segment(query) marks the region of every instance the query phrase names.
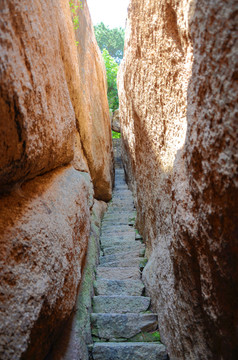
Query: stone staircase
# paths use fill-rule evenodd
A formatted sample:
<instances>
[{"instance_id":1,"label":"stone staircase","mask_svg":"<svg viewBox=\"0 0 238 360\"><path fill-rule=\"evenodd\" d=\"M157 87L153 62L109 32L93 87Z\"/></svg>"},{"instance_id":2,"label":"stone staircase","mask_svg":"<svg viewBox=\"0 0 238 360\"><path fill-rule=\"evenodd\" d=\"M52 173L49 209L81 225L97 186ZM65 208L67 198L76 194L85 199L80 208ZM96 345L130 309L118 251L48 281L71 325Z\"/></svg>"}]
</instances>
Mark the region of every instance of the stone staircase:
<instances>
[{"instance_id":1,"label":"stone staircase","mask_svg":"<svg viewBox=\"0 0 238 360\"><path fill-rule=\"evenodd\" d=\"M145 247L141 241L141 236L133 229L136 215L132 194L129 190L124 180L124 170L117 167L116 172L115 187L112 200L109 205L103 220L100 239L101 247L100 265L97 267L96 280L94 284L95 295L93 299L93 312L91 316L91 326L94 343L90 348L91 357L95 360L164 360L168 358L165 346L161 344L158 330L157 315L152 313L149 309L150 305L150 298L144 296L144 286L141 280L141 272L146 262L144 257Z\"/></svg>"}]
</instances>

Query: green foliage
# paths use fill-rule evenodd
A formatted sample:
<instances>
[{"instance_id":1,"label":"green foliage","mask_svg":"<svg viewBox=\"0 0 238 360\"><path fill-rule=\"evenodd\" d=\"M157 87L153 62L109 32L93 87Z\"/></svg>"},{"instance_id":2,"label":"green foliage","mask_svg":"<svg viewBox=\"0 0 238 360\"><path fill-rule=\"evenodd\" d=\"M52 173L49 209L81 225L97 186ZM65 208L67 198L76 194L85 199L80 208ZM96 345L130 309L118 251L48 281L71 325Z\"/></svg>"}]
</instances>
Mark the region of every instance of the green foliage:
<instances>
[{"instance_id":1,"label":"green foliage","mask_svg":"<svg viewBox=\"0 0 238 360\"><path fill-rule=\"evenodd\" d=\"M69 0L70 9L71 11L73 24L74 26L74 30L78 29L79 27L79 16L77 14L77 10L78 8L82 9L83 5L82 6L82 1L78 0Z\"/></svg>"},{"instance_id":2,"label":"green foliage","mask_svg":"<svg viewBox=\"0 0 238 360\"><path fill-rule=\"evenodd\" d=\"M110 29L101 22L99 25L94 26L95 34L97 42L102 53L105 48L109 53L115 60L118 64L120 63L123 57L124 43L125 30L121 28L118 28Z\"/></svg>"},{"instance_id":3,"label":"green foliage","mask_svg":"<svg viewBox=\"0 0 238 360\"><path fill-rule=\"evenodd\" d=\"M112 130L112 138L115 139L121 138L121 133L116 132Z\"/></svg>"},{"instance_id":4,"label":"green foliage","mask_svg":"<svg viewBox=\"0 0 238 360\"><path fill-rule=\"evenodd\" d=\"M108 86L107 93L108 98L109 108L114 111L119 107L118 93L117 88L117 74L119 66L118 65L114 59L110 56L109 52L105 49L103 49L102 55L103 57L106 69L107 78L107 82Z\"/></svg>"}]
</instances>

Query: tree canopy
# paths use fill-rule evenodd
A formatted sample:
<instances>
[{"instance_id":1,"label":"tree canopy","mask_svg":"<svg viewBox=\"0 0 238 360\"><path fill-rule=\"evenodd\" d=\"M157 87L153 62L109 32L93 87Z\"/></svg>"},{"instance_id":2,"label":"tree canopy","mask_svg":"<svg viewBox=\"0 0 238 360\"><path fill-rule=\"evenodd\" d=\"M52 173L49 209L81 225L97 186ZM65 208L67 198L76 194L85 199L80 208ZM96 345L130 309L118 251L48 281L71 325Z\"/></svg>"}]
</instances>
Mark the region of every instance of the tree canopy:
<instances>
[{"instance_id":1,"label":"tree canopy","mask_svg":"<svg viewBox=\"0 0 238 360\"><path fill-rule=\"evenodd\" d=\"M105 48L102 53L106 69L107 79L108 88L107 92L109 107L112 111L115 111L119 106L118 94L117 89L117 74L119 66L112 56L111 57L109 53Z\"/></svg>"},{"instance_id":2,"label":"tree canopy","mask_svg":"<svg viewBox=\"0 0 238 360\"><path fill-rule=\"evenodd\" d=\"M124 43L125 30L122 28L117 28L111 29L107 26L105 26L101 21L101 23L95 26L94 27L95 34L97 42L102 53L105 48L108 52L115 60L118 64L120 63L123 57Z\"/></svg>"}]
</instances>

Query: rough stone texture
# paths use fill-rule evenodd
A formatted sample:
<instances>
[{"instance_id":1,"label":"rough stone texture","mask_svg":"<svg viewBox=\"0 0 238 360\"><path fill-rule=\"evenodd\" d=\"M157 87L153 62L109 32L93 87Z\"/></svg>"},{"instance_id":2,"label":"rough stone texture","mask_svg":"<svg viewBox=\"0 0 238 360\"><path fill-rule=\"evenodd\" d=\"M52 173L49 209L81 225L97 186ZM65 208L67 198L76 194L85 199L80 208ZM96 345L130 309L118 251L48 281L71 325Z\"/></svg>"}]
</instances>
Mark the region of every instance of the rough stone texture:
<instances>
[{"instance_id":1,"label":"rough stone texture","mask_svg":"<svg viewBox=\"0 0 238 360\"><path fill-rule=\"evenodd\" d=\"M111 124L112 130L114 130L116 132L120 132L120 122L119 109L115 110L112 117Z\"/></svg>"},{"instance_id":2,"label":"rough stone texture","mask_svg":"<svg viewBox=\"0 0 238 360\"><path fill-rule=\"evenodd\" d=\"M106 81L104 64L95 37L86 1L83 1L83 9L78 9L80 25L75 37L68 0L52 0L49 5L45 0L38 0L31 2L24 0L1 1L0 9L1 13L0 70L1 75L0 92L0 191L4 192L14 183L28 179L70 162L74 158L74 166L81 171L90 171L95 189L95 196L99 199L108 201L111 197L113 178L113 168L112 145L109 112L106 93ZM76 48L76 40L80 42Z\"/></svg>"},{"instance_id":3,"label":"rough stone texture","mask_svg":"<svg viewBox=\"0 0 238 360\"><path fill-rule=\"evenodd\" d=\"M93 351L93 360L100 360L102 359L107 360L116 360L120 359L127 360L143 360L147 359L154 360L167 360L167 353L164 345L160 344L138 343L105 343L101 344L95 344Z\"/></svg>"},{"instance_id":4,"label":"rough stone texture","mask_svg":"<svg viewBox=\"0 0 238 360\"><path fill-rule=\"evenodd\" d=\"M114 161L114 165L116 169L121 168L122 168L122 164L121 151L121 138L117 139L114 139L113 137L113 145Z\"/></svg>"},{"instance_id":5,"label":"rough stone texture","mask_svg":"<svg viewBox=\"0 0 238 360\"><path fill-rule=\"evenodd\" d=\"M121 295L121 296L125 295L132 296L141 296L144 290L144 286L141 280L111 280L99 279L94 283L95 293L97 295Z\"/></svg>"},{"instance_id":6,"label":"rough stone texture","mask_svg":"<svg viewBox=\"0 0 238 360\"><path fill-rule=\"evenodd\" d=\"M136 314L130 313L126 314L100 313L91 313L92 334L104 339L127 339L131 338L142 331L152 331L156 330L157 326L157 316L153 314Z\"/></svg>"},{"instance_id":7,"label":"rough stone texture","mask_svg":"<svg viewBox=\"0 0 238 360\"><path fill-rule=\"evenodd\" d=\"M49 3L42 0L31 2L27 0L1 1L0 9L1 15L0 67L1 78L0 85L0 179L1 192L4 186L27 178L31 178L72 160L73 156L74 133L75 129L75 117L65 74L66 65L73 78L74 68L73 60L77 62L77 57L69 56L68 64L63 63L62 56L63 52L73 54L74 43L71 39L72 23L70 28L67 22L67 13L64 8L63 1L53 0Z\"/></svg>"},{"instance_id":8,"label":"rough stone texture","mask_svg":"<svg viewBox=\"0 0 238 360\"><path fill-rule=\"evenodd\" d=\"M138 313L147 311L149 307L150 303L150 298L142 296L117 296L94 296L93 301L93 312L96 313Z\"/></svg>"},{"instance_id":9,"label":"rough stone texture","mask_svg":"<svg viewBox=\"0 0 238 360\"><path fill-rule=\"evenodd\" d=\"M99 266L97 269L97 278L106 279L111 280L109 279L122 280L136 280L140 279L140 274L139 267L121 267L123 268L117 267L107 267Z\"/></svg>"},{"instance_id":10,"label":"rough stone texture","mask_svg":"<svg viewBox=\"0 0 238 360\"><path fill-rule=\"evenodd\" d=\"M79 80L77 84L77 96L73 102L77 121L77 127L79 131L83 150L87 160L95 191L95 198L106 201L111 200L113 180L113 156L110 119L107 98L107 87L105 67L103 61L94 33L93 27L87 5L87 1L83 0L83 9L78 8L79 27L76 31L76 35L79 63L78 61Z\"/></svg>"},{"instance_id":11,"label":"rough stone texture","mask_svg":"<svg viewBox=\"0 0 238 360\"><path fill-rule=\"evenodd\" d=\"M92 307L93 283L95 276L95 271L99 256L99 241L101 220L107 206L104 202L95 200L92 210L91 221L91 232L87 250L87 255L84 268L82 280L80 284L79 292L75 308L68 322L64 327L61 335L53 345L51 350L46 359L47 360L89 360L88 348L87 345L92 343L90 320L90 315Z\"/></svg>"},{"instance_id":12,"label":"rough stone texture","mask_svg":"<svg viewBox=\"0 0 238 360\"><path fill-rule=\"evenodd\" d=\"M60 168L23 184L22 187L8 195L3 195L0 200L0 226L1 240L0 244L1 288L1 325L0 330L1 336L0 356L2 360L19 359L42 359L46 354L59 329L69 317L75 303L79 283L90 230L90 210L93 192L89 175L79 172L70 167Z\"/></svg>"},{"instance_id":13,"label":"rough stone texture","mask_svg":"<svg viewBox=\"0 0 238 360\"><path fill-rule=\"evenodd\" d=\"M143 1L131 0L126 32L125 57L120 69L119 82L121 129L123 141L123 159L127 177L136 197L139 230L147 244L147 252L150 257L143 276L154 306L158 311L160 331L172 359L236 359L238 355L237 325L238 321L237 306L238 271L237 246L237 184L237 129L235 103L237 96L237 70L235 66L237 54L236 27L238 6L236 0L222 1L153 0Z\"/></svg>"},{"instance_id":14,"label":"rough stone texture","mask_svg":"<svg viewBox=\"0 0 238 360\"><path fill-rule=\"evenodd\" d=\"M103 251L104 255L111 255L121 251L130 251L128 252L134 251L132 252L136 255L134 256L138 256L145 253L145 246L139 242L134 243L130 242L129 243L123 242L122 244L115 246L117 245L106 247L104 245Z\"/></svg>"}]
</instances>

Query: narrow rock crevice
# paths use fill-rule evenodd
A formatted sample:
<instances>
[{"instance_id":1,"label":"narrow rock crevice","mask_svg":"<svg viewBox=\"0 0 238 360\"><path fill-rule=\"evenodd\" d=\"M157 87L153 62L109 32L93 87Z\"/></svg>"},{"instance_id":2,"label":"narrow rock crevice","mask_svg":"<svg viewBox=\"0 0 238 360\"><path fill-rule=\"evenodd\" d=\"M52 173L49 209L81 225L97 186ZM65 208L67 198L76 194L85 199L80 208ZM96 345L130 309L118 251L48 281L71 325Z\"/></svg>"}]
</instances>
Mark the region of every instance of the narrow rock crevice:
<instances>
[{"instance_id":1,"label":"narrow rock crevice","mask_svg":"<svg viewBox=\"0 0 238 360\"><path fill-rule=\"evenodd\" d=\"M158 316L149 310L151 298L144 296L144 286L141 279L143 269L147 261L145 257L145 246L140 235L135 228L136 214L132 193L125 182L125 175L117 151L115 177L115 186L112 199L104 216L102 223L100 242L101 249L99 263L96 272L96 280L94 285L95 295L92 302L93 306L91 317L91 325L94 344L89 347L94 360L111 360L116 359L127 360L142 360L146 359L155 360L167 360L167 354L165 346L161 344L158 329ZM118 139L116 143L120 146Z\"/></svg>"}]
</instances>

